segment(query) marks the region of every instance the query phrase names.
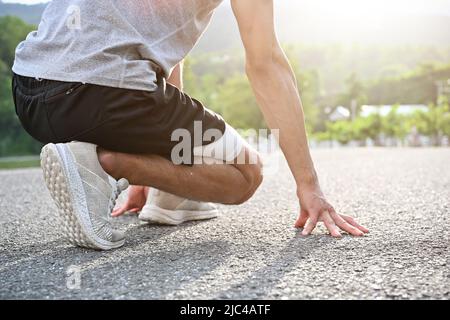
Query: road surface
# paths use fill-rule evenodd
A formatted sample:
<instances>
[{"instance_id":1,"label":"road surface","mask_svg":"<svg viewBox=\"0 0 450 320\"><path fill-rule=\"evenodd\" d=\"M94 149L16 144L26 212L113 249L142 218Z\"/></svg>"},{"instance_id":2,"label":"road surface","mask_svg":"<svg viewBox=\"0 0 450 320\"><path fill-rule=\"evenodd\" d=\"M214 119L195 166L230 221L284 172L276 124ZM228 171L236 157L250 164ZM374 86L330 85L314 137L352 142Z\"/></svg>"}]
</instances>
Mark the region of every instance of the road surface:
<instances>
[{"instance_id":1,"label":"road surface","mask_svg":"<svg viewBox=\"0 0 450 320\"><path fill-rule=\"evenodd\" d=\"M143 224L134 216L124 216L113 223L127 231L127 242L123 248L107 253L72 247L59 235L54 206L44 185L40 169L0 171L0 298L77 299L155 299L433 299L450 299L449 249L450 225L450 149L350 149L316 150L313 154L324 192L339 211L356 216L360 223L370 228L371 233L363 238L344 237L340 240L332 239L321 226L312 236L304 238L292 227L298 211L293 181L284 163L280 164L279 170L268 170L263 185L249 202L240 206L221 207L222 215L214 220L171 227Z\"/></svg>"}]
</instances>

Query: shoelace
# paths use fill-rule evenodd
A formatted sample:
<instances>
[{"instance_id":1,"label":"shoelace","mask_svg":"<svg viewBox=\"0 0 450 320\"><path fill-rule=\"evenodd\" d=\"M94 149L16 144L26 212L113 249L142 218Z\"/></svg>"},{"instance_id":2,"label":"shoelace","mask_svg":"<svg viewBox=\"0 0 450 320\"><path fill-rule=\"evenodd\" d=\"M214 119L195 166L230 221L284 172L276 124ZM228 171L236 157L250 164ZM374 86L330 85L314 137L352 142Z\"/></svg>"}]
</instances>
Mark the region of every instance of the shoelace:
<instances>
[{"instance_id":1,"label":"shoelace","mask_svg":"<svg viewBox=\"0 0 450 320\"><path fill-rule=\"evenodd\" d=\"M117 199L121 192L125 190L129 185L128 181L125 179L120 179L119 181L115 181L110 199L109 198L108 208L108 212L111 213L115 206ZM102 215L97 216L100 220L101 221L97 220L97 222L98 232L102 233L108 237L107 235L111 232L110 225L110 220L111 216L109 215L106 216Z\"/></svg>"},{"instance_id":2,"label":"shoelace","mask_svg":"<svg viewBox=\"0 0 450 320\"><path fill-rule=\"evenodd\" d=\"M112 195L110 199L109 206L109 212L112 212L116 204L117 199L121 192L128 188L129 184L127 180L123 178L116 182L114 187L113 190Z\"/></svg>"}]
</instances>

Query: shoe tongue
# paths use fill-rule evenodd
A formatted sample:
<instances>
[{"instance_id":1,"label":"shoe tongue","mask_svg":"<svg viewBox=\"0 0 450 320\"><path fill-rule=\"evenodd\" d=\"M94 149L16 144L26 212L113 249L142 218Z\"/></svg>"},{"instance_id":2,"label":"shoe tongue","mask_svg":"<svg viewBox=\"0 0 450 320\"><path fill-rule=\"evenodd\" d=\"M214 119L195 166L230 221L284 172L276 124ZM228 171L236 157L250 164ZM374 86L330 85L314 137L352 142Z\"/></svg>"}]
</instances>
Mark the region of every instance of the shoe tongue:
<instances>
[{"instance_id":1,"label":"shoe tongue","mask_svg":"<svg viewBox=\"0 0 450 320\"><path fill-rule=\"evenodd\" d=\"M129 184L128 180L124 179L126 178L122 178L118 180L117 185L120 190L123 191L128 188Z\"/></svg>"}]
</instances>

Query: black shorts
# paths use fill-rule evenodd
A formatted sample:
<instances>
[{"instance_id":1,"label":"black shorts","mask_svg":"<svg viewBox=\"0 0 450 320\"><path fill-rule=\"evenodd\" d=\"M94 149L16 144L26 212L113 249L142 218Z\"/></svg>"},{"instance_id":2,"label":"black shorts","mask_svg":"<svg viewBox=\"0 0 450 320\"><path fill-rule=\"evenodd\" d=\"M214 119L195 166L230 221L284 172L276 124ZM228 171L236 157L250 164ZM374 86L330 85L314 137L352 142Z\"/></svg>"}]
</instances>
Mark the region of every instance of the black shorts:
<instances>
[{"instance_id":1,"label":"black shorts","mask_svg":"<svg viewBox=\"0 0 450 320\"><path fill-rule=\"evenodd\" d=\"M177 129L183 129L191 134L191 162L195 153L194 147L203 147L223 139L216 137L209 140L194 138L194 123L203 133L210 129L217 129L224 137L230 135L235 144L238 139L235 132L225 132L231 129L220 116L204 107L200 102L190 97L165 81L164 77L158 76L158 89L153 92L117 88L74 82L64 82L26 77L14 74L12 87L16 112L25 130L33 137L43 143L63 143L75 140L92 143L109 150L126 153L143 154L156 154L171 160L171 151L180 142L172 139L172 134ZM237 155L241 146L238 145L227 151L226 161Z\"/></svg>"}]
</instances>

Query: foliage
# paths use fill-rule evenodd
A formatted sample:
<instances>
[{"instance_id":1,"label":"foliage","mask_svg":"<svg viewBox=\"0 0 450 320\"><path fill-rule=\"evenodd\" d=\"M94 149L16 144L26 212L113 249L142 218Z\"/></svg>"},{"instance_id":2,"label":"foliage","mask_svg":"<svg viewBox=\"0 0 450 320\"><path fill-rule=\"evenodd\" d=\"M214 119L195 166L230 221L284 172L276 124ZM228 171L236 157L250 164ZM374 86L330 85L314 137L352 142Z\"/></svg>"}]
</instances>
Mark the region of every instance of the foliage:
<instances>
[{"instance_id":1,"label":"foliage","mask_svg":"<svg viewBox=\"0 0 450 320\"><path fill-rule=\"evenodd\" d=\"M265 128L266 126L262 115L259 109L248 81L244 75L240 74L236 74L225 82L218 91L218 95L217 104L220 112L223 116L233 127L241 129L256 128Z\"/></svg>"},{"instance_id":2,"label":"foliage","mask_svg":"<svg viewBox=\"0 0 450 320\"><path fill-rule=\"evenodd\" d=\"M39 152L40 144L32 139L22 128L20 123L15 113L13 99L12 101L11 74L10 69L14 59L14 53L16 45L25 38L29 31L33 30L33 26L26 24L17 18L7 16L0 18L0 60L0 152L0 156L12 155L35 154Z\"/></svg>"},{"instance_id":3,"label":"foliage","mask_svg":"<svg viewBox=\"0 0 450 320\"><path fill-rule=\"evenodd\" d=\"M20 41L24 40L28 33L34 29L34 26L27 24L17 17L9 16L0 17L0 59L8 66L12 66L14 59L15 48Z\"/></svg>"},{"instance_id":4,"label":"foliage","mask_svg":"<svg viewBox=\"0 0 450 320\"><path fill-rule=\"evenodd\" d=\"M427 111L418 111L409 115L403 115L398 113L398 108L394 106L390 112L385 116L375 113L365 117L356 117L353 121L349 120L342 120L334 122L327 122L325 131L316 132L313 137L318 141L334 140L344 145L348 144L351 141L358 141L363 145L367 139L371 139L377 145L383 145L382 137L389 138L394 138L403 142L407 136L411 133L414 126L420 134L430 137L433 145L439 145L442 137L446 137L450 139L450 108L447 99L442 98L438 105L430 104Z\"/></svg>"},{"instance_id":5,"label":"foliage","mask_svg":"<svg viewBox=\"0 0 450 320\"><path fill-rule=\"evenodd\" d=\"M423 64L411 71L403 74L396 77L384 78L373 81L367 88L368 103L376 105L383 104L409 104L413 103L418 104L428 104L437 101L437 91L436 81L450 79L450 65Z\"/></svg>"},{"instance_id":6,"label":"foliage","mask_svg":"<svg viewBox=\"0 0 450 320\"><path fill-rule=\"evenodd\" d=\"M428 112L418 111L413 115L413 122L420 133L427 136L431 137L433 145L440 145L440 137L444 135L449 137L450 127L450 111L448 102L446 99L442 99L439 105L430 104L429 107Z\"/></svg>"},{"instance_id":7,"label":"foliage","mask_svg":"<svg viewBox=\"0 0 450 320\"><path fill-rule=\"evenodd\" d=\"M337 105L341 105L350 107L355 106L355 110L350 110L353 112L351 113L355 112L355 116L359 115L359 110L361 106L367 103L367 97L365 92L365 88L361 81L360 81L355 73L353 73L345 80L346 87L345 91L338 96L337 101Z\"/></svg>"}]
</instances>

